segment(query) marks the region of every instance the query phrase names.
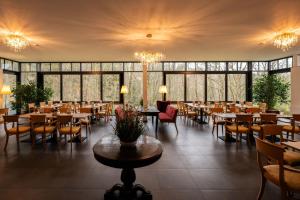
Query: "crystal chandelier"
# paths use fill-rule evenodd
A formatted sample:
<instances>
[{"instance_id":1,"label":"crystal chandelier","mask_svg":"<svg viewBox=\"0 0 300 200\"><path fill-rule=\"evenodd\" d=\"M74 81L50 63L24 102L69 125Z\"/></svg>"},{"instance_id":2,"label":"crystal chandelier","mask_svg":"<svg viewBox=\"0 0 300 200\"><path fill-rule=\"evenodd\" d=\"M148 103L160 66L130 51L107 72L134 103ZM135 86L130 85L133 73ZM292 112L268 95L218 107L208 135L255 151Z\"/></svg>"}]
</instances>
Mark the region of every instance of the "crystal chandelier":
<instances>
[{"instance_id":1,"label":"crystal chandelier","mask_svg":"<svg viewBox=\"0 0 300 200\"><path fill-rule=\"evenodd\" d=\"M30 46L30 42L23 34L18 32L13 32L15 33L11 33L7 34L5 38L4 39L4 44L6 45L10 48L16 52L19 52L24 49Z\"/></svg>"},{"instance_id":2,"label":"crystal chandelier","mask_svg":"<svg viewBox=\"0 0 300 200\"><path fill-rule=\"evenodd\" d=\"M161 61L164 57L165 56L161 53L157 52L151 52L144 51L140 52L135 52L134 57L135 55L135 58L139 60L142 63L148 64L151 63L156 63Z\"/></svg>"},{"instance_id":3,"label":"crystal chandelier","mask_svg":"<svg viewBox=\"0 0 300 200\"><path fill-rule=\"evenodd\" d=\"M273 41L274 46L283 50L284 51L286 51L293 46L295 46L298 40L298 36L294 33L289 32L285 33L279 34L274 37L274 43Z\"/></svg>"}]
</instances>

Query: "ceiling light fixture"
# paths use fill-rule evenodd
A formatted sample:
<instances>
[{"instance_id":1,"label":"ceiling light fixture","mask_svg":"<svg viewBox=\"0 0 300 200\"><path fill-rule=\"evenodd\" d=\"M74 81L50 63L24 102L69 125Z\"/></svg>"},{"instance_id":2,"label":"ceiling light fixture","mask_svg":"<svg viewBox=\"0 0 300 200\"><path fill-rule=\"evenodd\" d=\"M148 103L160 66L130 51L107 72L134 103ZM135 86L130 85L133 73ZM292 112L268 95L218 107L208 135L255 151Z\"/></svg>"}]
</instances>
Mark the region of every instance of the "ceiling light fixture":
<instances>
[{"instance_id":1,"label":"ceiling light fixture","mask_svg":"<svg viewBox=\"0 0 300 200\"><path fill-rule=\"evenodd\" d=\"M140 62L144 64L155 63L159 62L164 58L164 54L163 54L159 52L154 52L142 51L140 52L135 52L134 56L136 56L134 57L140 61Z\"/></svg>"},{"instance_id":2,"label":"ceiling light fixture","mask_svg":"<svg viewBox=\"0 0 300 200\"><path fill-rule=\"evenodd\" d=\"M286 51L293 46L295 46L298 41L298 37L295 33L289 32L285 32L287 33L278 34L274 37L274 41L273 42L274 46L283 50L284 51Z\"/></svg>"},{"instance_id":3,"label":"ceiling light fixture","mask_svg":"<svg viewBox=\"0 0 300 200\"><path fill-rule=\"evenodd\" d=\"M22 33L18 32L12 32L14 33L9 33L4 37L4 41L3 41L5 45L6 45L14 51L17 52L19 52L24 49L30 46L30 42Z\"/></svg>"}]
</instances>

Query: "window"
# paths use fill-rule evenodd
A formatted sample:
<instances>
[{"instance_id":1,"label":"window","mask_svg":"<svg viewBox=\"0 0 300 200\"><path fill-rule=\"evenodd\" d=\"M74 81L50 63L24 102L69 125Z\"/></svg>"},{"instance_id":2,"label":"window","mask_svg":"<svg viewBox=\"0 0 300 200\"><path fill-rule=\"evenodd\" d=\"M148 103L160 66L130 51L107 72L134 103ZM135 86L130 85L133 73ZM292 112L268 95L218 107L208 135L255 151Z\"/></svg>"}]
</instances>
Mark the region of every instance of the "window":
<instances>
[{"instance_id":1,"label":"window","mask_svg":"<svg viewBox=\"0 0 300 200\"><path fill-rule=\"evenodd\" d=\"M82 75L83 83L82 89L83 97L83 101L99 101L101 98L100 89L101 91L101 79L99 74L95 74L91 75Z\"/></svg>"},{"instance_id":2,"label":"window","mask_svg":"<svg viewBox=\"0 0 300 200\"><path fill-rule=\"evenodd\" d=\"M21 63L21 71L24 72L30 72L30 63Z\"/></svg>"},{"instance_id":3,"label":"window","mask_svg":"<svg viewBox=\"0 0 300 200\"><path fill-rule=\"evenodd\" d=\"M205 71L206 70L205 63L206 62L197 62L196 65L196 71Z\"/></svg>"},{"instance_id":4,"label":"window","mask_svg":"<svg viewBox=\"0 0 300 200\"><path fill-rule=\"evenodd\" d=\"M131 105L136 105L136 106L140 104L140 100L142 99L143 92L143 73L141 72L125 72L124 75L124 83L128 88L128 94L125 94L125 102Z\"/></svg>"},{"instance_id":5,"label":"window","mask_svg":"<svg viewBox=\"0 0 300 200\"><path fill-rule=\"evenodd\" d=\"M123 63L113 63L113 70L116 71L123 71Z\"/></svg>"},{"instance_id":6,"label":"window","mask_svg":"<svg viewBox=\"0 0 300 200\"><path fill-rule=\"evenodd\" d=\"M72 71L80 71L80 63L72 63Z\"/></svg>"},{"instance_id":7,"label":"window","mask_svg":"<svg viewBox=\"0 0 300 200\"><path fill-rule=\"evenodd\" d=\"M283 69L287 68L287 59L281 59L279 60L278 61L278 67L279 69Z\"/></svg>"},{"instance_id":8,"label":"window","mask_svg":"<svg viewBox=\"0 0 300 200\"><path fill-rule=\"evenodd\" d=\"M5 69L7 70L11 70L12 72L13 68L12 61L8 60L5 60Z\"/></svg>"},{"instance_id":9,"label":"window","mask_svg":"<svg viewBox=\"0 0 300 200\"><path fill-rule=\"evenodd\" d=\"M71 67L71 63L62 63L62 71L71 71L72 70Z\"/></svg>"},{"instance_id":10,"label":"window","mask_svg":"<svg viewBox=\"0 0 300 200\"><path fill-rule=\"evenodd\" d=\"M252 62L252 71L268 71L268 62Z\"/></svg>"},{"instance_id":11,"label":"window","mask_svg":"<svg viewBox=\"0 0 300 200\"><path fill-rule=\"evenodd\" d=\"M12 74L8 74L4 73L3 76L3 85L9 85L11 89L11 90L16 87L16 75ZM4 99L6 107L10 108L11 107L10 102L11 101L13 100L13 96L12 98L11 95L7 95Z\"/></svg>"},{"instance_id":12,"label":"window","mask_svg":"<svg viewBox=\"0 0 300 200\"><path fill-rule=\"evenodd\" d=\"M196 66L195 62L188 62L187 65L187 71L195 71L196 70Z\"/></svg>"},{"instance_id":13,"label":"window","mask_svg":"<svg viewBox=\"0 0 300 200\"><path fill-rule=\"evenodd\" d=\"M112 63L102 63L102 71L112 71Z\"/></svg>"},{"instance_id":14,"label":"window","mask_svg":"<svg viewBox=\"0 0 300 200\"><path fill-rule=\"evenodd\" d=\"M13 71L17 71L18 73L19 69L19 63L17 62L13 62Z\"/></svg>"},{"instance_id":15,"label":"window","mask_svg":"<svg viewBox=\"0 0 300 200\"><path fill-rule=\"evenodd\" d=\"M149 64L148 67L148 71L162 71L162 63L151 63L153 64Z\"/></svg>"},{"instance_id":16,"label":"window","mask_svg":"<svg viewBox=\"0 0 300 200\"><path fill-rule=\"evenodd\" d=\"M47 87L52 89L53 91L53 95L51 99L53 101L59 101L61 100L60 93L61 91L60 86L61 82L60 75L44 75L44 87Z\"/></svg>"},{"instance_id":17,"label":"window","mask_svg":"<svg viewBox=\"0 0 300 200\"><path fill-rule=\"evenodd\" d=\"M276 60L277 61L272 61L270 62L270 66L271 70L277 70L278 68L278 61Z\"/></svg>"},{"instance_id":18,"label":"window","mask_svg":"<svg viewBox=\"0 0 300 200\"><path fill-rule=\"evenodd\" d=\"M83 71L92 71L92 64L90 63L83 63L81 64L82 70Z\"/></svg>"},{"instance_id":19,"label":"window","mask_svg":"<svg viewBox=\"0 0 300 200\"><path fill-rule=\"evenodd\" d=\"M207 70L210 71L225 71L226 69L226 63L224 62L208 62L207 65Z\"/></svg>"},{"instance_id":20,"label":"window","mask_svg":"<svg viewBox=\"0 0 300 200\"><path fill-rule=\"evenodd\" d=\"M185 63L183 62L176 62L174 66L174 68L175 66L174 71L185 71Z\"/></svg>"},{"instance_id":21,"label":"window","mask_svg":"<svg viewBox=\"0 0 300 200\"><path fill-rule=\"evenodd\" d=\"M92 63L92 71L101 71L101 67L100 63Z\"/></svg>"},{"instance_id":22,"label":"window","mask_svg":"<svg viewBox=\"0 0 300 200\"><path fill-rule=\"evenodd\" d=\"M42 63L41 66L41 71L43 71L41 72L50 71L51 67L50 68L50 63Z\"/></svg>"},{"instance_id":23,"label":"window","mask_svg":"<svg viewBox=\"0 0 300 200\"><path fill-rule=\"evenodd\" d=\"M228 101L245 101L246 99L246 75L244 74L229 74L228 77L228 89L227 87L228 95Z\"/></svg>"},{"instance_id":24,"label":"window","mask_svg":"<svg viewBox=\"0 0 300 200\"><path fill-rule=\"evenodd\" d=\"M103 92L103 101L112 101L116 102L120 101L119 96L120 98L120 78L119 74L103 74L102 78Z\"/></svg>"},{"instance_id":25,"label":"window","mask_svg":"<svg viewBox=\"0 0 300 200\"><path fill-rule=\"evenodd\" d=\"M80 90L81 86L80 81L80 75L62 75L63 81L63 101L80 101Z\"/></svg>"},{"instance_id":26,"label":"window","mask_svg":"<svg viewBox=\"0 0 300 200\"><path fill-rule=\"evenodd\" d=\"M124 66L124 71L134 71L134 64L132 63L125 63Z\"/></svg>"},{"instance_id":27,"label":"window","mask_svg":"<svg viewBox=\"0 0 300 200\"><path fill-rule=\"evenodd\" d=\"M186 80L187 86L186 84L187 99L185 100L190 101L204 101L205 97L205 75L203 74L187 74L186 76Z\"/></svg>"},{"instance_id":28,"label":"window","mask_svg":"<svg viewBox=\"0 0 300 200\"><path fill-rule=\"evenodd\" d=\"M35 83L36 83L37 79L37 75L36 72L22 72L21 75L21 82L22 84L26 84L30 82L31 81Z\"/></svg>"},{"instance_id":29,"label":"window","mask_svg":"<svg viewBox=\"0 0 300 200\"><path fill-rule=\"evenodd\" d=\"M290 108L291 94L291 88L289 88L289 96L287 100L289 101L287 103L279 104L281 105L276 105L275 108L279 110L285 114L291 114ZM285 73L277 73L277 75L290 84L291 84L291 73L289 72Z\"/></svg>"},{"instance_id":30,"label":"window","mask_svg":"<svg viewBox=\"0 0 300 200\"><path fill-rule=\"evenodd\" d=\"M247 62L229 62L228 65L228 70L231 71L246 71L248 70L248 66Z\"/></svg>"},{"instance_id":31,"label":"window","mask_svg":"<svg viewBox=\"0 0 300 200\"><path fill-rule=\"evenodd\" d=\"M207 77L207 100L210 101L225 101L225 74L208 74Z\"/></svg>"},{"instance_id":32,"label":"window","mask_svg":"<svg viewBox=\"0 0 300 200\"><path fill-rule=\"evenodd\" d=\"M162 84L163 86L163 73L161 72L148 72L148 105L152 106L156 106L156 101L158 100L162 100L162 94L159 93L159 88Z\"/></svg>"},{"instance_id":33,"label":"window","mask_svg":"<svg viewBox=\"0 0 300 200\"><path fill-rule=\"evenodd\" d=\"M51 63L51 71L57 72L60 71L60 63Z\"/></svg>"},{"instance_id":34,"label":"window","mask_svg":"<svg viewBox=\"0 0 300 200\"><path fill-rule=\"evenodd\" d=\"M167 100L174 101L184 101L184 74L167 74L166 77L167 95L166 94Z\"/></svg>"}]
</instances>

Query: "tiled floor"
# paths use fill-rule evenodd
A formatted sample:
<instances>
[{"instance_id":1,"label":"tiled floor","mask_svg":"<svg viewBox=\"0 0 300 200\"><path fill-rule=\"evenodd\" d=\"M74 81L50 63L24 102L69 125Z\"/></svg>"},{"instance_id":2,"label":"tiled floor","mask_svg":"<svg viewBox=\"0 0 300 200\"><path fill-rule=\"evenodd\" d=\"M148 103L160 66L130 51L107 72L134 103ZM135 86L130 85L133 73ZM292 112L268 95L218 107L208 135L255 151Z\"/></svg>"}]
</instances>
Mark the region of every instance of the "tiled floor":
<instances>
[{"instance_id":1,"label":"tiled floor","mask_svg":"<svg viewBox=\"0 0 300 200\"><path fill-rule=\"evenodd\" d=\"M237 199L250 200L255 199L259 189L260 176L256 161L255 146L248 146L244 141L238 149L235 144L226 144L211 134L211 128L207 125L186 125L182 120L178 119L179 134L177 136L174 124L161 124L159 130L159 138L163 144L164 150L162 158L156 163L150 166L136 170L137 182L142 184L152 192L155 200L195 200L199 199L214 200L226 199L231 200ZM76 144L73 153L70 152L70 144L58 146L49 144L45 151L39 144L33 150L29 143L21 143L19 153L17 150L14 137L10 138L7 154L2 151L4 143L4 133L1 127L0 176L0 199L25 200L70 199L74 200L81 199L88 200L93 199L102 200L104 192L114 184L120 181L120 170L107 167L98 163L93 157L92 148L98 139L105 135L112 134L111 125L101 122L92 126L92 133L87 141L82 144ZM263 199L279 199L280 195L278 188L268 183ZM154 136L151 119L148 123L149 134Z\"/></svg>"}]
</instances>

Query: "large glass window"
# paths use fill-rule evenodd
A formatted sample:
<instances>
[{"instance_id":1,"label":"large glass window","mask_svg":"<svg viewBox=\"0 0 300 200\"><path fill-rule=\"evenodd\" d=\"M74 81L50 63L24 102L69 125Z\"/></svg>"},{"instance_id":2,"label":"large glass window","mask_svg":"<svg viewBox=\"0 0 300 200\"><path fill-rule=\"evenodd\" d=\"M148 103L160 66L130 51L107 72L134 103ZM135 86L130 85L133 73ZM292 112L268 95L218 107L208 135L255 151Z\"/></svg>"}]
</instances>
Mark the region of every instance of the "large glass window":
<instances>
[{"instance_id":1,"label":"large glass window","mask_svg":"<svg viewBox=\"0 0 300 200\"><path fill-rule=\"evenodd\" d=\"M16 75L14 74L5 74L4 72L3 77L3 85L9 85L11 89L15 88L16 86ZM10 108L11 106L10 102L13 100L13 96L12 98L11 95L6 95L5 99L4 97L4 102L5 100L3 107L5 104L7 108Z\"/></svg>"},{"instance_id":2,"label":"large glass window","mask_svg":"<svg viewBox=\"0 0 300 200\"><path fill-rule=\"evenodd\" d=\"M166 77L167 95L166 94L167 100L174 101L184 101L184 74L167 74Z\"/></svg>"},{"instance_id":3,"label":"large glass window","mask_svg":"<svg viewBox=\"0 0 300 200\"><path fill-rule=\"evenodd\" d=\"M208 62L207 65L207 70L210 71L225 71L226 69L226 63L224 62Z\"/></svg>"},{"instance_id":4,"label":"large glass window","mask_svg":"<svg viewBox=\"0 0 300 200\"><path fill-rule=\"evenodd\" d=\"M162 94L159 93L159 88L163 83L163 73L161 72L148 72L148 104L152 106L156 106L156 101L158 100L162 100Z\"/></svg>"},{"instance_id":5,"label":"large glass window","mask_svg":"<svg viewBox=\"0 0 300 200\"><path fill-rule=\"evenodd\" d=\"M290 114L290 109L291 93L291 86L289 89L289 96L287 100L289 101L287 103L283 103L275 106L275 108L286 114ZM291 73L289 72L285 73L278 73L277 75L282 78L282 79L290 84L291 84Z\"/></svg>"},{"instance_id":6,"label":"large glass window","mask_svg":"<svg viewBox=\"0 0 300 200\"><path fill-rule=\"evenodd\" d=\"M94 74L90 75L83 75L82 78L83 84L82 89L83 97L83 101L99 101L101 98L101 93L100 95L101 87L101 79L99 74Z\"/></svg>"},{"instance_id":7,"label":"large glass window","mask_svg":"<svg viewBox=\"0 0 300 200\"><path fill-rule=\"evenodd\" d=\"M208 74L207 77L207 100L210 101L225 101L225 74Z\"/></svg>"},{"instance_id":8,"label":"large glass window","mask_svg":"<svg viewBox=\"0 0 300 200\"><path fill-rule=\"evenodd\" d=\"M103 92L103 101L112 101L116 102L119 101L120 93L120 78L119 74L103 74L102 78Z\"/></svg>"},{"instance_id":9,"label":"large glass window","mask_svg":"<svg viewBox=\"0 0 300 200\"><path fill-rule=\"evenodd\" d=\"M228 77L228 97L228 101L245 101L246 99L246 75L244 74L229 74Z\"/></svg>"},{"instance_id":10,"label":"large glass window","mask_svg":"<svg viewBox=\"0 0 300 200\"><path fill-rule=\"evenodd\" d=\"M80 90L81 86L80 81L80 75L63 75L63 101L80 101Z\"/></svg>"},{"instance_id":11,"label":"large glass window","mask_svg":"<svg viewBox=\"0 0 300 200\"><path fill-rule=\"evenodd\" d=\"M205 85L205 75L203 74L187 74L186 77L186 81L187 85L186 85L187 101L204 101L205 97L205 89L204 91Z\"/></svg>"},{"instance_id":12,"label":"large glass window","mask_svg":"<svg viewBox=\"0 0 300 200\"><path fill-rule=\"evenodd\" d=\"M31 81L35 83L36 83L37 76L36 72L22 72L21 75L21 82L22 84L26 84L30 82Z\"/></svg>"},{"instance_id":13,"label":"large glass window","mask_svg":"<svg viewBox=\"0 0 300 200\"><path fill-rule=\"evenodd\" d=\"M53 95L51 99L53 101L60 101L61 99L60 95L61 89L60 89L61 87L60 86L61 82L60 75L44 75L44 87L47 87L52 89L53 91Z\"/></svg>"},{"instance_id":14,"label":"large glass window","mask_svg":"<svg viewBox=\"0 0 300 200\"><path fill-rule=\"evenodd\" d=\"M124 83L128 88L128 94L125 94L125 102L131 105L139 105L140 101L142 98L143 92L142 94L143 82L143 76L142 78L143 73L141 72L125 72L124 75Z\"/></svg>"}]
</instances>

